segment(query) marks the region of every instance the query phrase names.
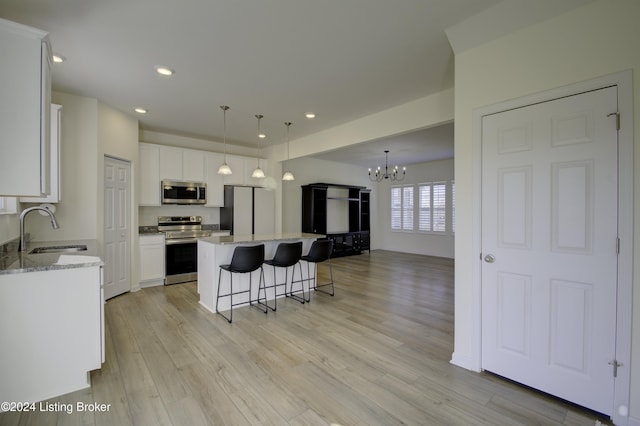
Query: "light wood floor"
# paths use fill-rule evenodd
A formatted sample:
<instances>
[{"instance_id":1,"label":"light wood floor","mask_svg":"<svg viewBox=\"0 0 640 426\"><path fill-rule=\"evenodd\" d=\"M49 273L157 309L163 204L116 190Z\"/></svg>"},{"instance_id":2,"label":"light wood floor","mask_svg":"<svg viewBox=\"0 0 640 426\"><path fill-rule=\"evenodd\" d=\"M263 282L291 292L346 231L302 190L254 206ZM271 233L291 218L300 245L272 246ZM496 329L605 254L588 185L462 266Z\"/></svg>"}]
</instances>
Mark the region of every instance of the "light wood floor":
<instances>
[{"instance_id":1,"label":"light wood floor","mask_svg":"<svg viewBox=\"0 0 640 426\"><path fill-rule=\"evenodd\" d=\"M346 425L450 425L503 425L526 424L549 425L595 425L595 415L489 375L466 371L449 363L453 348L453 260L381 251L363 255L333 260L336 295L314 294L310 305L280 298L277 312L266 315L251 307L235 309L233 325L199 306L195 283L145 289L109 300L106 306L107 336L107 362L100 371L92 372L92 388L48 401L75 405L73 414L46 412L0 414L0 424L167 425L241 425L245 424ZM76 401L111 404L107 413L75 413ZM326 266L320 268L321 277L326 277Z\"/></svg>"}]
</instances>

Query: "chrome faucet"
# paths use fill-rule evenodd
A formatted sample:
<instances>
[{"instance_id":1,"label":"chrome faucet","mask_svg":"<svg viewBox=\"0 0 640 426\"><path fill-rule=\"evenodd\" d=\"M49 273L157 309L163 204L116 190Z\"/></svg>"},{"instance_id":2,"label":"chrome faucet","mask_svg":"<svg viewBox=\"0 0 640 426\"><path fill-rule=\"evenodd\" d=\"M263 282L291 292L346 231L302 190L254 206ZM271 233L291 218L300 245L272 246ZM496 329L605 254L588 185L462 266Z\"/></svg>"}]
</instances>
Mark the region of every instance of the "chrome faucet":
<instances>
[{"instance_id":1,"label":"chrome faucet","mask_svg":"<svg viewBox=\"0 0 640 426\"><path fill-rule=\"evenodd\" d=\"M30 212L36 210L43 211L47 213L50 217L51 223L53 229L58 229L59 227L55 218L53 212L46 208L39 206L34 206L26 209L22 211L19 217L20 225L20 236L19 251L24 252L28 249L26 247L27 245L25 239L25 225L24 227L25 216Z\"/></svg>"}]
</instances>

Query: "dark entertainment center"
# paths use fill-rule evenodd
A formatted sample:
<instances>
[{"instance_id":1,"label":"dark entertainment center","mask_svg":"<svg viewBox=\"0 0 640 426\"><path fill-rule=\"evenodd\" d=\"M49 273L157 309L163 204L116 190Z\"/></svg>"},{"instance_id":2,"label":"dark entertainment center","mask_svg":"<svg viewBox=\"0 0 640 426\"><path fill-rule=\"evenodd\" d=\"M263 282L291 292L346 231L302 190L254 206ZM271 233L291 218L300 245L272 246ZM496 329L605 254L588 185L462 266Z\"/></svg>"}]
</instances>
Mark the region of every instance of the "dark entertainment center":
<instances>
[{"instance_id":1,"label":"dark entertainment center","mask_svg":"<svg viewBox=\"0 0 640 426\"><path fill-rule=\"evenodd\" d=\"M323 234L333 241L333 256L340 256L357 254L370 250L370 198L371 190L365 187L323 183L316 183L302 186L302 232Z\"/></svg>"}]
</instances>

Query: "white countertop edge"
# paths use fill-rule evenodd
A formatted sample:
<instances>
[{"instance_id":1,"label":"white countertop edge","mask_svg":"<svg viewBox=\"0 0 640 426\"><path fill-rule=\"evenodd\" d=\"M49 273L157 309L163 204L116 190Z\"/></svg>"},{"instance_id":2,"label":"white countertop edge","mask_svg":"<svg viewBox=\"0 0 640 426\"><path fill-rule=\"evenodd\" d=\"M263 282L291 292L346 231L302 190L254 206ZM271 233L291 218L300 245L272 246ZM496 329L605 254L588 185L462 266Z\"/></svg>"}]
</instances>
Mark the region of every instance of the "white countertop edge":
<instances>
[{"instance_id":1,"label":"white countertop edge","mask_svg":"<svg viewBox=\"0 0 640 426\"><path fill-rule=\"evenodd\" d=\"M244 235L216 236L201 238L197 240L206 243L217 245L248 244L246 243L262 243L274 241L299 240L308 239L314 239L324 238L325 236L321 234L301 233L280 233L282 234Z\"/></svg>"}]
</instances>

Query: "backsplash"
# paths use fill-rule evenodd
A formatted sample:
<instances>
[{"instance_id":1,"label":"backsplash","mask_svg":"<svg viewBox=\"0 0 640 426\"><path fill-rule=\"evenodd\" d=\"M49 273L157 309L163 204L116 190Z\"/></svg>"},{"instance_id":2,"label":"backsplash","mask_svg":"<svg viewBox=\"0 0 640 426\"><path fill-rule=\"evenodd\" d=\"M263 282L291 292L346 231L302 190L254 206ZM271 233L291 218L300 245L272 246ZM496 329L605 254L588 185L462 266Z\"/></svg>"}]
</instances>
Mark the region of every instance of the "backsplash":
<instances>
[{"instance_id":1,"label":"backsplash","mask_svg":"<svg viewBox=\"0 0 640 426\"><path fill-rule=\"evenodd\" d=\"M8 241L0 246L0 258L4 256L8 253L13 253L17 251L18 251L18 245L20 244L20 240L16 238L15 240Z\"/></svg>"}]
</instances>

